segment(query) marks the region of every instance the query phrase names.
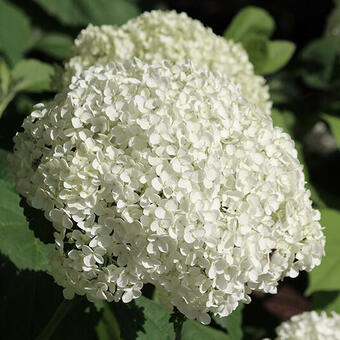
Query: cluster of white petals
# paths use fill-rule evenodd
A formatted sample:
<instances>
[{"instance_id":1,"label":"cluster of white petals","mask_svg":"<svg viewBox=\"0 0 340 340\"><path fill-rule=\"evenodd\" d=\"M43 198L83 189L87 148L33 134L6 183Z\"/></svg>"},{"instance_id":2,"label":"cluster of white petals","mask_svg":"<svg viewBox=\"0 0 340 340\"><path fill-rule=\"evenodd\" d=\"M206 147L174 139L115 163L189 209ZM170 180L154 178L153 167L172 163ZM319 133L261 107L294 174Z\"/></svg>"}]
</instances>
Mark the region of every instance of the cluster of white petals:
<instances>
[{"instance_id":1,"label":"cluster of white petals","mask_svg":"<svg viewBox=\"0 0 340 340\"><path fill-rule=\"evenodd\" d=\"M290 320L282 323L276 330L277 336L276 340L340 340L340 315L334 312L330 318L324 311L320 314L314 311L310 312L305 312L301 314L293 316Z\"/></svg>"},{"instance_id":2,"label":"cluster of white petals","mask_svg":"<svg viewBox=\"0 0 340 340\"><path fill-rule=\"evenodd\" d=\"M239 86L222 74L199 68L190 63L175 65L167 61L150 65L136 59L130 62L93 66L74 78L68 89L56 96L54 101L46 105L39 104L31 115L25 119L22 132L16 135L12 167L18 190L33 207L44 210L45 216L54 224L57 248L52 260L52 273L58 283L63 286L65 298L72 298L74 294L86 295L91 302L100 299L128 302L140 296L143 283L151 283L167 292L172 304L188 317L209 324L208 311L224 317L232 312L240 301L249 302L252 289L275 294L278 281L286 276L295 277L300 270L310 270L320 262L324 252L324 237L319 223L320 213L312 208L309 191L304 188L304 177L292 139L279 128L273 126L271 117L243 98Z\"/></svg>"},{"instance_id":3,"label":"cluster of white petals","mask_svg":"<svg viewBox=\"0 0 340 340\"><path fill-rule=\"evenodd\" d=\"M162 11L158 10L144 13L138 17L129 21L121 27L105 25L101 26L89 25L86 29L82 30L75 42L74 56L65 66L64 85L67 85L74 74L78 75L85 69L95 64L105 65L109 62L119 62L136 57L147 63L158 63L165 59L177 64L182 64L188 59L194 63L225 74L234 81L240 84L243 96L269 114L271 107L271 103L269 99L269 90L263 77L255 75L253 66L249 61L247 53L240 44L216 35L208 28L204 27L202 23L189 17L184 13L179 14L174 11Z\"/></svg>"}]
</instances>

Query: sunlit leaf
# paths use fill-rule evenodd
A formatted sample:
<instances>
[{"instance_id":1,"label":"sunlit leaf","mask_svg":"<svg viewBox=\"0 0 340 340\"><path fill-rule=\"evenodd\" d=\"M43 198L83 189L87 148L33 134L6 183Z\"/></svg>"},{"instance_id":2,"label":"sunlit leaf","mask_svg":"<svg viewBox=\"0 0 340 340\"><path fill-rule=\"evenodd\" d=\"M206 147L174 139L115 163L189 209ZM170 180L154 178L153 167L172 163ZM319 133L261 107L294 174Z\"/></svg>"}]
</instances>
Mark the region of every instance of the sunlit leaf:
<instances>
[{"instance_id":1,"label":"sunlit leaf","mask_svg":"<svg viewBox=\"0 0 340 340\"><path fill-rule=\"evenodd\" d=\"M37 92L46 91L51 89L51 76L53 75L54 71L53 67L50 65L34 59L24 59L17 63L12 71L12 75L13 79L16 83L15 87L17 92L22 91Z\"/></svg>"},{"instance_id":2,"label":"sunlit leaf","mask_svg":"<svg viewBox=\"0 0 340 340\"><path fill-rule=\"evenodd\" d=\"M295 50L295 46L292 42L281 40L276 40L268 42L268 52L265 59L256 61L254 65L256 73L263 75L272 73L276 72L285 66L289 61L292 57Z\"/></svg>"}]
</instances>

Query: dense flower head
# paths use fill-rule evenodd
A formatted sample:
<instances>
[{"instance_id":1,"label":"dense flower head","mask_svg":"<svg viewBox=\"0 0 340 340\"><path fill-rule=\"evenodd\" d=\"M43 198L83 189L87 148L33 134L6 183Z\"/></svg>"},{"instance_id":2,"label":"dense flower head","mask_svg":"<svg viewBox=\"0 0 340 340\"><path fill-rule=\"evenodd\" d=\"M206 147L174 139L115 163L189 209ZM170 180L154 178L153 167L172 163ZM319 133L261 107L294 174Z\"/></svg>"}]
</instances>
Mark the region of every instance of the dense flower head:
<instances>
[{"instance_id":1,"label":"dense flower head","mask_svg":"<svg viewBox=\"0 0 340 340\"><path fill-rule=\"evenodd\" d=\"M129 21L121 27L107 25L97 26L89 25L86 29L82 30L75 42L74 57L65 65L64 86L69 83L72 75L79 74L88 67L98 63L104 65L109 62L119 62L136 57L147 63L161 62L164 58L180 65L189 59L194 63L208 68L212 71L218 71L227 75L233 80L240 83L243 96L251 102L256 104L266 112L270 113L271 103L269 99L269 92L263 77L255 75L253 67L249 60L246 52L240 44L216 35L208 28L204 27L200 21L192 19L184 13L179 14L174 11L157 11L146 12L136 18Z\"/></svg>"},{"instance_id":2,"label":"dense flower head","mask_svg":"<svg viewBox=\"0 0 340 340\"><path fill-rule=\"evenodd\" d=\"M277 336L276 340L340 340L340 315L334 312L329 317L324 311L320 314L314 311L310 312L305 312L301 314L293 316L290 320L282 323L276 330Z\"/></svg>"},{"instance_id":3,"label":"dense flower head","mask_svg":"<svg viewBox=\"0 0 340 340\"><path fill-rule=\"evenodd\" d=\"M275 294L278 281L286 276L295 277L300 270L310 270L320 263L324 250L324 237L319 223L320 213L311 207L310 192L304 188L304 177L292 139L279 128L273 127L271 117L243 98L239 86L222 74L199 68L190 62L178 66L167 61L150 65L136 59L122 63L93 66L74 78L68 89L56 96L52 103L36 105L35 111L24 121L23 131L15 137L14 155L11 160L18 191L37 209L42 209L54 226L57 249L52 257L52 273L56 281L64 287L64 296L71 299L74 294L86 295L91 302L100 299L128 302L140 296L143 283L150 283L166 291L172 304L190 318L196 318L203 323L210 323L209 311L224 317L232 312L240 301L249 302L252 289Z\"/></svg>"}]
</instances>

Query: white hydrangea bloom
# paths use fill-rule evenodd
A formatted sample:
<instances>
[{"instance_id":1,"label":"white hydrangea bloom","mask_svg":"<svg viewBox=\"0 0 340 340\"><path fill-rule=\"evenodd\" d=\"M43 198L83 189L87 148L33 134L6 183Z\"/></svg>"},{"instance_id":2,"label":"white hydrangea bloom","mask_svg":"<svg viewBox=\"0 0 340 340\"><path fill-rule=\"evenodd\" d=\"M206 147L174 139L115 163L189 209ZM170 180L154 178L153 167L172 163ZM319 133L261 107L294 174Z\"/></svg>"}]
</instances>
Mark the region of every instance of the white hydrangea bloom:
<instances>
[{"instance_id":1,"label":"white hydrangea bloom","mask_svg":"<svg viewBox=\"0 0 340 340\"><path fill-rule=\"evenodd\" d=\"M310 270L319 264L324 252L324 237L319 223L320 213L311 207L310 192L304 188L304 177L292 139L279 128L273 127L271 117L243 98L239 87L224 75L195 67L191 62L180 66L166 61L159 64L145 64L137 59L132 62L94 66L74 77L71 86L47 105L39 104L23 125L24 131L16 135L14 153L11 161L18 190L33 207L43 210L54 226L57 249L52 260L52 272L57 282L64 287L65 298L72 298L74 294L86 295L91 302L100 299L128 302L140 296L143 283L151 283L168 292L171 302L188 317L209 324L208 311L224 317L232 312L240 301L249 302L251 290L275 293L278 281L286 276L295 277L300 270Z\"/></svg>"},{"instance_id":2,"label":"white hydrangea bloom","mask_svg":"<svg viewBox=\"0 0 340 340\"><path fill-rule=\"evenodd\" d=\"M136 57L147 63L161 62L164 58L180 65L189 59L194 63L208 68L212 71L218 71L225 74L235 81L240 83L243 96L251 102L256 104L270 115L271 104L269 97L269 90L263 77L255 75L253 66L248 59L247 53L240 44L216 35L208 28L204 27L202 23L189 17L184 13L179 14L174 11L157 11L145 12L140 16L129 21L121 27L105 25L101 26L89 25L86 29L82 30L75 42L74 56L65 66L64 86L69 83L73 74L78 75L88 67L98 63L104 65L110 62L119 62Z\"/></svg>"},{"instance_id":3,"label":"white hydrangea bloom","mask_svg":"<svg viewBox=\"0 0 340 340\"><path fill-rule=\"evenodd\" d=\"M277 340L340 340L340 315L334 312L332 314L329 318L325 312L323 312L320 314L314 311L311 312L305 312L301 314L293 316L289 321L284 322L276 329L277 335Z\"/></svg>"}]
</instances>

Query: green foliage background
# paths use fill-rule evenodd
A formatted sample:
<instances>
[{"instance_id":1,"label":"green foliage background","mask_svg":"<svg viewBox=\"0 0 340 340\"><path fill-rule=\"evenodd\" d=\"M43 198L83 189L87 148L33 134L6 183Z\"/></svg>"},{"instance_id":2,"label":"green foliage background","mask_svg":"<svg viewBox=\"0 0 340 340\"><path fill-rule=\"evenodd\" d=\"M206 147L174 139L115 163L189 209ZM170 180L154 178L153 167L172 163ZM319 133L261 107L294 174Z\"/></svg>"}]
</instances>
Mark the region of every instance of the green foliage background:
<instances>
[{"instance_id":1,"label":"green foliage background","mask_svg":"<svg viewBox=\"0 0 340 340\"><path fill-rule=\"evenodd\" d=\"M41 213L29 207L18 195L7 168L7 156L13 146L12 139L26 115L30 113L35 103L50 100L54 95L52 80L56 67L62 66L62 62L70 56L74 38L87 23L120 25L145 10L156 8L171 8L171 0L167 3L154 0L46 0L18 1L0 0L0 271L1 275L0 288L0 333L4 339L34 339L39 335L63 299L61 289L48 274L48 255L53 246L52 229ZM277 22L265 9L253 6L244 7L239 13L233 12L233 20L225 20L225 38L240 42L247 51L257 73L267 77L274 106L272 114L274 123L281 127L295 139L301 162L305 165L305 174L315 207L321 210L322 220L327 240L326 255L321 265L308 275L307 288L303 293L310 303L310 309L340 312L340 235L339 231L340 215L340 183L338 176L340 165L340 3L336 1L326 20L323 33L297 46L289 40L276 39ZM210 326L204 326L195 321L187 320L179 313L162 304L159 293L147 285L141 298L129 303L93 304L80 297L73 302L67 315L53 334L51 339L143 339L147 340L168 339L198 340L203 339L259 339L265 336L272 336L279 319L255 326L246 320L256 317L248 306L241 306L227 318L214 318Z\"/></svg>"}]
</instances>

